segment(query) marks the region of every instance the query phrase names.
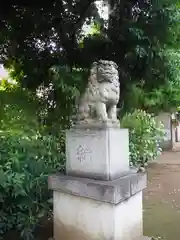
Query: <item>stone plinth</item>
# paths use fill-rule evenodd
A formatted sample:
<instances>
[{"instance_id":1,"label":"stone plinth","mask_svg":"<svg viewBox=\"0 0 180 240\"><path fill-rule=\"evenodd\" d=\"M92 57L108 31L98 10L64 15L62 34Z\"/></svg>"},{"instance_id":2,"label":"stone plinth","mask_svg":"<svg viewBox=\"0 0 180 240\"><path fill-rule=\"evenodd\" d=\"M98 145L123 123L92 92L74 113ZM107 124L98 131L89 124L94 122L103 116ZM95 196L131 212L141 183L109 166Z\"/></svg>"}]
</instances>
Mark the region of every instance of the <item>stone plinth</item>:
<instances>
[{"instance_id":1,"label":"stone plinth","mask_svg":"<svg viewBox=\"0 0 180 240\"><path fill-rule=\"evenodd\" d=\"M120 124L117 115L117 105L119 100L120 86L118 71L118 66L114 62L106 60L100 60L93 63L88 80L87 86L84 92L79 99L76 125L66 132L66 175L57 174L49 177L49 188L53 190L54 224L54 240L140 240L142 236L142 190L146 185L146 175L131 172L129 166L129 138L127 129L120 129Z\"/></svg>"},{"instance_id":2,"label":"stone plinth","mask_svg":"<svg viewBox=\"0 0 180 240\"><path fill-rule=\"evenodd\" d=\"M49 187L54 190L53 204L54 208L54 239L59 240L63 239L70 240L128 240L132 240L142 236L142 190L146 185L146 174L129 174L114 181L104 181L60 175L54 175L49 178Z\"/></svg>"},{"instance_id":3,"label":"stone plinth","mask_svg":"<svg viewBox=\"0 0 180 240\"><path fill-rule=\"evenodd\" d=\"M66 173L73 176L86 177L97 179L106 180L111 180L116 179L125 174L129 171L129 138L127 129L113 128L93 128L89 129L81 128L76 128L69 130L66 134Z\"/></svg>"},{"instance_id":4,"label":"stone plinth","mask_svg":"<svg viewBox=\"0 0 180 240\"><path fill-rule=\"evenodd\" d=\"M66 175L60 174L56 174L49 177L49 188L53 190L54 226L54 240L140 240L142 236L142 191L146 186L146 174L141 174L136 172L132 172L129 167L129 141L128 130L110 126L99 125L89 127L84 125L74 127L66 132Z\"/></svg>"}]
</instances>

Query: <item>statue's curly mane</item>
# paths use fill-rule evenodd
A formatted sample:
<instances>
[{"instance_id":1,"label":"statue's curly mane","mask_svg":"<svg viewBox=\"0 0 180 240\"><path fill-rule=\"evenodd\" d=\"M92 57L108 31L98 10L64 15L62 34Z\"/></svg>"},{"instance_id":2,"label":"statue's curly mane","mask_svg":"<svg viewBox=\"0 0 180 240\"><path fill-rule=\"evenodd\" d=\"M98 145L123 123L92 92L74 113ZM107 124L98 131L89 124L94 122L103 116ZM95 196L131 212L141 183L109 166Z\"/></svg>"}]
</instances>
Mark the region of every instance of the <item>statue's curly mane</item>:
<instances>
[{"instance_id":1,"label":"statue's curly mane","mask_svg":"<svg viewBox=\"0 0 180 240\"><path fill-rule=\"evenodd\" d=\"M91 67L90 74L88 81L90 83L94 84L99 83L101 82L99 78L102 75L107 75L111 78L112 75L118 75L117 72L118 68L117 64L112 61L104 60L100 60L98 61L93 63ZM104 80L105 82L105 79ZM107 81L108 83L108 80Z\"/></svg>"},{"instance_id":2,"label":"statue's curly mane","mask_svg":"<svg viewBox=\"0 0 180 240\"><path fill-rule=\"evenodd\" d=\"M92 121L100 120L107 121L108 119L113 122L118 122L116 112L116 106L119 100L119 89L120 91L119 77L116 63L110 61L104 60L100 60L100 61L93 63L91 68L90 73L88 80L88 84L84 92L80 98L78 110L78 122L83 120ZM108 113L107 111L105 105L109 106L108 107Z\"/></svg>"}]
</instances>

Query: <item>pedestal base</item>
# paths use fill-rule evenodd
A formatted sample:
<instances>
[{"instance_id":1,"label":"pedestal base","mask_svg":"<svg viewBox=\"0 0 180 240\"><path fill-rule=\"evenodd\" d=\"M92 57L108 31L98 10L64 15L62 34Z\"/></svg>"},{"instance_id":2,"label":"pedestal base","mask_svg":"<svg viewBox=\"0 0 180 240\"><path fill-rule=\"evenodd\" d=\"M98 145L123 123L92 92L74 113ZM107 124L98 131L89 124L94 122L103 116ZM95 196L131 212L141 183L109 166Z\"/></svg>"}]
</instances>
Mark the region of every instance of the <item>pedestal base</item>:
<instances>
[{"instance_id":1,"label":"pedestal base","mask_svg":"<svg viewBox=\"0 0 180 240\"><path fill-rule=\"evenodd\" d=\"M142 191L146 186L146 174L128 174L130 175L111 181L102 181L83 178L79 178L62 175L54 175L49 178L49 186L53 191L54 221L54 240L134 240L138 237L142 237Z\"/></svg>"},{"instance_id":2,"label":"pedestal base","mask_svg":"<svg viewBox=\"0 0 180 240\"><path fill-rule=\"evenodd\" d=\"M116 205L111 204L94 200L71 195L54 191L54 240L131 240L137 237L142 235L142 192L138 193L127 200Z\"/></svg>"}]
</instances>

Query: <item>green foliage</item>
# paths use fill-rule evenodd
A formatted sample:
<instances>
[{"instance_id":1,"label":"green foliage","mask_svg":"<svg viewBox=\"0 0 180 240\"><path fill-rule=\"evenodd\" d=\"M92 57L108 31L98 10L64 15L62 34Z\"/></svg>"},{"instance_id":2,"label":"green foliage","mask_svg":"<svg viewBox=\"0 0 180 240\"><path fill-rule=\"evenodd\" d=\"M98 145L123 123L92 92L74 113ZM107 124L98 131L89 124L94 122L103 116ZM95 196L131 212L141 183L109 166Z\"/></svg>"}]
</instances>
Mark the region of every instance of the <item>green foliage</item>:
<instances>
[{"instance_id":1,"label":"green foliage","mask_svg":"<svg viewBox=\"0 0 180 240\"><path fill-rule=\"evenodd\" d=\"M9 67L13 68L12 74L21 85L34 90L42 84L48 86L51 81L49 77L49 69L54 65L74 67L87 68L95 60L101 58L113 60L118 64L121 83L121 100L126 108L127 95L132 84L142 87L144 92L153 92L154 99L160 96L160 102L163 102L161 94L159 94L159 88L163 89L163 96L169 94L169 102L174 93L172 90L172 83L174 78L173 74L175 67L169 60L167 50L171 49L176 51L179 47L179 16L180 6L177 0L172 1L168 0L164 1L145 0L141 1L135 0L110 1L111 9L107 25L99 15L94 0L90 1L86 0L76 1L54 1L53 3L48 1L43 4L35 3L31 3L24 5L19 2L14 5L9 1L6 2L6 7L2 7L0 21L0 42L2 47L0 55L4 64ZM95 31L87 36L83 36L82 29L84 23L93 23L95 27ZM73 87L75 83L75 79L71 78L70 85ZM164 108L169 108L169 103ZM150 105L157 105L151 102ZM82 77L81 81L85 81Z\"/></svg>"},{"instance_id":2,"label":"green foliage","mask_svg":"<svg viewBox=\"0 0 180 240\"><path fill-rule=\"evenodd\" d=\"M62 129L68 128L72 122L72 116L75 112L75 105L77 98L85 86L87 80L88 68L93 61L101 58L113 60L118 64L121 86L121 100L124 104L124 111L140 108L149 111L168 110L178 104L180 88L179 79L179 57L176 53L180 43L179 12L180 6L178 0L170 1L123 0L110 1L110 15L106 27L98 12L93 0L72 0L55 0L42 3L34 2L23 4L17 1L14 5L10 0L0 7L0 57L3 64L9 68L11 77L16 80L17 85L13 86L3 81L0 87L0 118L1 122L0 171L0 189L2 193L0 197L1 216L0 221L0 228L1 234L15 228L21 232L24 239L28 240L41 217L46 214L48 209L47 200L49 196L47 188L47 175L64 167L64 133ZM135 165L142 165L156 156L159 152L158 142L161 137L161 128L156 125L154 117L140 110L137 110L131 114L127 114L122 118L121 126L130 128L130 140L131 162ZM94 28L90 35L84 36L82 32L83 23L94 22ZM36 94L40 90L42 98Z\"/></svg>"},{"instance_id":3,"label":"green foliage","mask_svg":"<svg viewBox=\"0 0 180 240\"><path fill-rule=\"evenodd\" d=\"M16 230L21 232L22 239L33 239L33 232L40 222L43 217L48 215L50 210L48 203L50 196L47 183L48 175L64 167L64 153L61 152L60 139L54 138L51 136L45 135L38 133L34 133L34 136L26 135L11 134L1 130L0 135L1 146L0 147L0 193L1 191L0 200L0 213L1 217L0 222L0 232L1 236L11 230Z\"/></svg>"},{"instance_id":4,"label":"green foliage","mask_svg":"<svg viewBox=\"0 0 180 240\"><path fill-rule=\"evenodd\" d=\"M126 111L130 111L134 109L134 108L138 108L143 109L147 111L156 113L160 111L158 110L165 111L172 111L175 109L179 106L180 98L180 55L179 51L174 51L176 50L168 49L165 54L166 54L167 59L168 59L169 71L171 77L168 80L167 77L165 83L158 86L156 86L150 90L146 89L142 83L129 85L128 90L128 94L126 94L126 98L124 100L126 103Z\"/></svg>"},{"instance_id":5,"label":"green foliage","mask_svg":"<svg viewBox=\"0 0 180 240\"><path fill-rule=\"evenodd\" d=\"M132 113L128 113L122 118L121 123L121 127L130 129L129 130L130 138L130 161L132 165L137 166L143 166L149 161L153 160L161 151L160 147L159 146L159 141L162 140L163 136L163 132L162 125L157 123L154 116L145 112L145 111L140 110L136 110Z\"/></svg>"},{"instance_id":6,"label":"green foliage","mask_svg":"<svg viewBox=\"0 0 180 240\"><path fill-rule=\"evenodd\" d=\"M77 1L61 0L59 1L48 1L42 4L31 3L23 4L18 1L15 5L11 2L7 2L7 5L1 9L0 22L0 27L1 31L0 38L0 43L3 45L0 52L1 60L9 67L13 66L16 73L16 78L22 85L34 90L43 83L43 84L48 85L49 81L48 73L50 68L55 65L67 65L71 67L77 62L82 61L78 47L78 41L79 37L82 33L81 29L84 23L94 15L96 15L97 9L94 4L94 1L85 0Z\"/></svg>"},{"instance_id":7,"label":"green foliage","mask_svg":"<svg viewBox=\"0 0 180 240\"><path fill-rule=\"evenodd\" d=\"M56 132L57 127L60 126L64 129L68 128L72 123L72 118L76 111L76 105L78 98L85 87L88 79L88 71L85 69L79 69L75 68L71 69L68 67L53 66L49 72L49 77L51 80L51 88L47 86L47 91L42 89L42 94L44 90L44 93L39 100L39 106L41 106L41 110L47 114L43 115L43 120L47 127L53 128Z\"/></svg>"},{"instance_id":8,"label":"green foliage","mask_svg":"<svg viewBox=\"0 0 180 240\"><path fill-rule=\"evenodd\" d=\"M48 175L57 171L64 169L65 159L65 149L64 132L60 128L56 128L56 135L53 135L50 130L44 125L39 125L37 111L38 104L33 96L26 92L15 89L17 90L0 91L1 109L0 147L0 229L0 237L4 238L5 234L11 230L18 231L21 235L21 239L28 240L36 238L33 235L35 229L41 221L43 217L51 214L51 210L48 201L51 196L48 190Z\"/></svg>"}]
</instances>

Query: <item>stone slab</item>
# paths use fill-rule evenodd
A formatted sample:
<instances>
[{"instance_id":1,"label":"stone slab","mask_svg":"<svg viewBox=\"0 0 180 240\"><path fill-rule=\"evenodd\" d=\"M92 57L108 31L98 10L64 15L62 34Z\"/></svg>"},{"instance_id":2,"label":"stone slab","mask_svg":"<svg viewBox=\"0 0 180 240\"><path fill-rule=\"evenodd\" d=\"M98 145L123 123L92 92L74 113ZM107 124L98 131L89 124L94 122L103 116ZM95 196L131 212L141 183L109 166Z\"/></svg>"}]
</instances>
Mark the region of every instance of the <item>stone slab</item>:
<instances>
[{"instance_id":1,"label":"stone slab","mask_svg":"<svg viewBox=\"0 0 180 240\"><path fill-rule=\"evenodd\" d=\"M83 129L74 128L66 131L66 172L68 175L82 177L104 180L111 180L116 179L126 174L129 170L129 138L128 129L112 128L87 129L81 128Z\"/></svg>"},{"instance_id":2,"label":"stone slab","mask_svg":"<svg viewBox=\"0 0 180 240\"><path fill-rule=\"evenodd\" d=\"M53 192L54 226L54 239L57 240L125 240L135 240L138 236L142 236L143 232L142 215L142 191L136 194L124 201L116 205L111 204L106 202L100 202L93 199L88 198L84 198L66 193L55 191Z\"/></svg>"},{"instance_id":3,"label":"stone slab","mask_svg":"<svg viewBox=\"0 0 180 240\"><path fill-rule=\"evenodd\" d=\"M85 178L74 177L66 175L60 174L56 174L49 177L49 188L53 190L70 194L78 196L92 199L103 202L107 202L113 204L118 204L129 198L137 193L141 191L146 187L147 179L147 175L144 173L129 173L128 175L115 180L109 181L104 181L96 180Z\"/></svg>"}]
</instances>

